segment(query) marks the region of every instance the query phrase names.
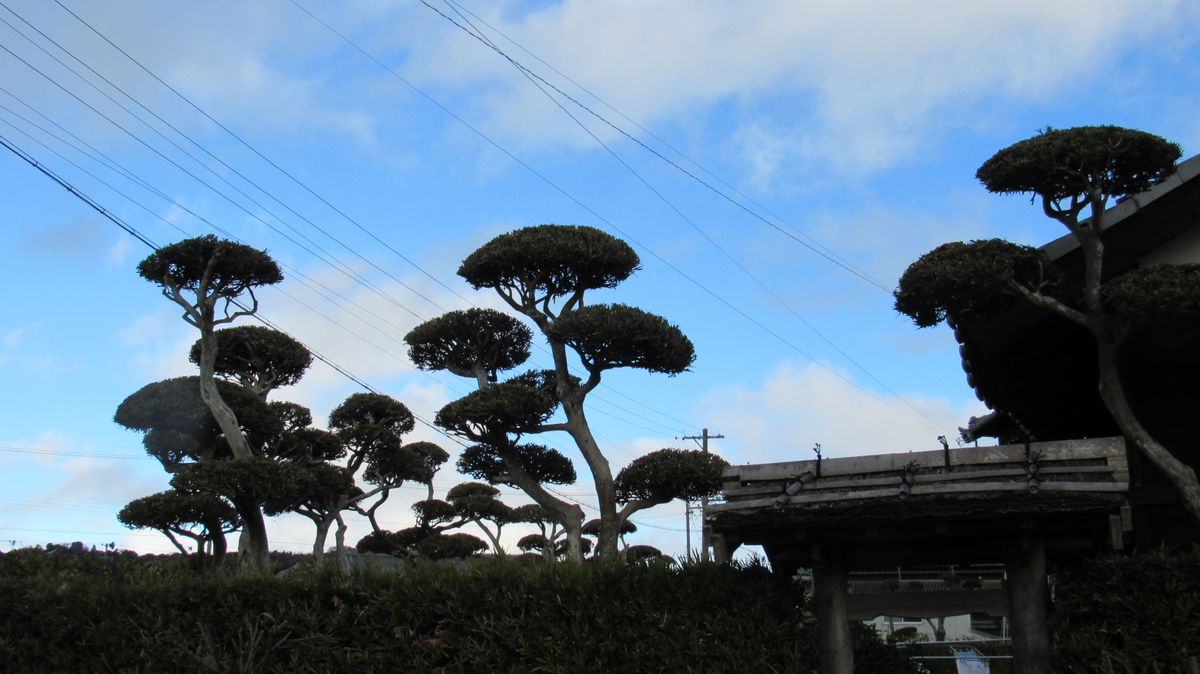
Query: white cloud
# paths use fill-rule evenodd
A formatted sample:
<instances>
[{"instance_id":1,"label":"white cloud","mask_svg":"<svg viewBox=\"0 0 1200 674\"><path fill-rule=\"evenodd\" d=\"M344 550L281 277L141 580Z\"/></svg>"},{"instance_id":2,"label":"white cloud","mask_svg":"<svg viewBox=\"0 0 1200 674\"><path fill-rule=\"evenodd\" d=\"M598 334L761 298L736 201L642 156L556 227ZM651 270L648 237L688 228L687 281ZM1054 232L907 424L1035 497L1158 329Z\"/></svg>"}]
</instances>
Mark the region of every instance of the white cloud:
<instances>
[{"instance_id":1,"label":"white cloud","mask_svg":"<svg viewBox=\"0 0 1200 674\"><path fill-rule=\"evenodd\" d=\"M700 403L703 417L728 436L726 458L734 464L811 459L813 445L820 442L824 456L831 457L937 449L937 435L954 438L958 427L970 417L985 412L982 404L974 400L955 403L944 399L905 394L901 400L891 395L870 393L852 383L850 378L815 364L801 365L785 361L773 371L755 388L729 384L711 391Z\"/></svg>"},{"instance_id":2,"label":"white cloud","mask_svg":"<svg viewBox=\"0 0 1200 674\"><path fill-rule=\"evenodd\" d=\"M765 1L749 6L735 3L664 0L657 2L568 0L527 10L501 5L479 10L486 20L644 125L692 117L716 103L732 102L743 108L741 138L761 138L763 148L746 148L753 180L762 180L783 162L850 173L867 172L908 158L938 126L969 125L991 95L1025 102L1044 99L1079 80L1103 77L1106 63L1174 25L1186 25L1179 15L1190 11L1179 0L1041 2L1037 0L921 3L829 0L822 2ZM486 127L528 143L591 142L507 62L432 14L426 20L440 28L412 38L408 72L419 81L472 92ZM774 115L761 105L783 95L799 95L808 106L789 105ZM510 45L511 54L533 67L534 60ZM946 117L951 107L962 111L957 119Z\"/></svg>"}]
</instances>

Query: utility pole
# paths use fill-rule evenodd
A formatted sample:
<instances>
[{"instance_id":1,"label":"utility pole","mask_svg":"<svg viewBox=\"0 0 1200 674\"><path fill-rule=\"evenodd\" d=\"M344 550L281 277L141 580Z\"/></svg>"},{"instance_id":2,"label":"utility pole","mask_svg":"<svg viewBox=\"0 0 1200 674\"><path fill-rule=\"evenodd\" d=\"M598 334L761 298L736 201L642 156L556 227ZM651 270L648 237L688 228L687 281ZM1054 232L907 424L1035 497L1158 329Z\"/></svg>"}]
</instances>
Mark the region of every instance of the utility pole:
<instances>
[{"instance_id":1,"label":"utility pole","mask_svg":"<svg viewBox=\"0 0 1200 674\"><path fill-rule=\"evenodd\" d=\"M701 548L700 559L706 561L710 559L709 551L710 545L710 530L704 523L703 519L705 510L708 504L708 500L705 496L701 501L702 526L701 535ZM705 453L709 453L708 440L713 439L723 439L725 435L710 435L708 428L703 428L701 436L685 436L680 439L696 441ZM688 552L689 558L691 553L690 546L690 502L685 505L685 510L688 514Z\"/></svg>"}]
</instances>

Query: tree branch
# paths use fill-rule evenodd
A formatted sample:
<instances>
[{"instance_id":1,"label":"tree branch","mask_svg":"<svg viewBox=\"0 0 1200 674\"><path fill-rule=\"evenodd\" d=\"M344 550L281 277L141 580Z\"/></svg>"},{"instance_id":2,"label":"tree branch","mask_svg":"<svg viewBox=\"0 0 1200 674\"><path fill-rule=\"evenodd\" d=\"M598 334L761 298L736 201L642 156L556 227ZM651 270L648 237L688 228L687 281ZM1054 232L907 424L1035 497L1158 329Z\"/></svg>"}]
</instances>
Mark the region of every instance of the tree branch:
<instances>
[{"instance_id":1,"label":"tree branch","mask_svg":"<svg viewBox=\"0 0 1200 674\"><path fill-rule=\"evenodd\" d=\"M1090 327L1092 322L1088 315L1071 307L1052 297L1034 291L1010 279L1006 284L1008 288L1032 304L1048 310L1083 326Z\"/></svg>"}]
</instances>

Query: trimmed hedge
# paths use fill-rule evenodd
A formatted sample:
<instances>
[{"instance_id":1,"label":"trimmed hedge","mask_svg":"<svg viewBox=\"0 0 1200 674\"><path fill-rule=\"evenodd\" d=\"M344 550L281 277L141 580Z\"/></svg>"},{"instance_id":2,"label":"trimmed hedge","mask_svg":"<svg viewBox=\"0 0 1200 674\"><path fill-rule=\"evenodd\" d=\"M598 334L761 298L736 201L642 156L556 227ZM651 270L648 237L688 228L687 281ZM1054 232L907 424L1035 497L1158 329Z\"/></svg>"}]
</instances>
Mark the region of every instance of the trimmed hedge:
<instances>
[{"instance_id":1,"label":"trimmed hedge","mask_svg":"<svg viewBox=\"0 0 1200 674\"><path fill-rule=\"evenodd\" d=\"M1200 547L1187 552L1149 551L1126 557L1116 556L1092 560L1060 575L1055 586L1054 671L1063 673L1162 674L1193 671L1192 658L1200 659Z\"/></svg>"},{"instance_id":2,"label":"trimmed hedge","mask_svg":"<svg viewBox=\"0 0 1200 674\"><path fill-rule=\"evenodd\" d=\"M178 563L99 555L63 556L30 549L0 556L0 605L7 607L0 629L0 659L8 671L199 672L277 672L390 671L419 672L815 672L815 630L800 592L775 580L761 565L730 567L699 563L679 569L593 563L582 566L491 559L465 565L415 563L398 572L360 571L348 576L314 572L253 576L221 573L197 575ZM916 671L905 655L864 628L855 630L858 671L897 674Z\"/></svg>"}]
</instances>

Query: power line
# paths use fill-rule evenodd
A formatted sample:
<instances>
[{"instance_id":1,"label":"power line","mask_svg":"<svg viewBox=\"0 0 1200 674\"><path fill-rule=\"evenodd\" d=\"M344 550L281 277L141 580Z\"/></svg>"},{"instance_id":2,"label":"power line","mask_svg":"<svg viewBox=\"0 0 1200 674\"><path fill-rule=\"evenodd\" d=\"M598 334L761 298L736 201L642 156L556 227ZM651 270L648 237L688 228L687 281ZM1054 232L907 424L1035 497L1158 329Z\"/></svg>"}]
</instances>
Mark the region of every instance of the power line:
<instances>
[{"instance_id":1,"label":"power line","mask_svg":"<svg viewBox=\"0 0 1200 674\"><path fill-rule=\"evenodd\" d=\"M450 5L468 14L513 45L582 91L650 137L694 167L727 188L753 206L761 210L789 229L793 233L859 272L863 271L855 267L844 258L825 245L786 222L782 218L711 171L652 131L607 102L595 93L546 61L476 14L456 0L444 0ZM603 119L596 113L572 98L571 100L594 116ZM637 138L616 129L639 145L643 145ZM680 169L684 173L697 180L690 172ZM877 286L881 285L872 279L867 282ZM676 164L666 158L667 162L678 169ZM653 154L658 155L652 148L645 148ZM711 190L717 191L709 185L704 184ZM756 214L752 214L758 219L763 219ZM741 209L746 210L743 206L737 204ZM785 236L793 237L785 232ZM723 198L730 199L722 194Z\"/></svg>"},{"instance_id":2,"label":"power line","mask_svg":"<svg viewBox=\"0 0 1200 674\"><path fill-rule=\"evenodd\" d=\"M290 180L383 246L452 294L469 303L467 299L375 234L287 170L271 159L188 97L156 74L65 5L59 0L55 0L56 4L156 81L207 119Z\"/></svg>"},{"instance_id":3,"label":"power line","mask_svg":"<svg viewBox=\"0 0 1200 674\"><path fill-rule=\"evenodd\" d=\"M660 153L598 113L588 106L512 58L488 39L477 28L469 30L433 6L426 0L420 0L424 5L496 52L511 63L528 78L533 78L547 86L623 136L670 165L737 207L834 264L880 290L890 293L890 289L852 266L796 237L717 189L709 183ZM450 0L443 0L457 13L458 4ZM471 22L459 13L466 23ZM601 143L607 150L607 145Z\"/></svg>"},{"instance_id":4,"label":"power line","mask_svg":"<svg viewBox=\"0 0 1200 674\"><path fill-rule=\"evenodd\" d=\"M48 52L43 46L37 44L31 38L2 19L0 20L17 32L28 41L33 44L61 65L71 71L74 75L99 92L115 104L122 108L128 114L136 119L177 148L198 164L199 164L211 173L215 175L228 185L234 188L240 194L248 199L255 205L265 210L276 219L324 254L330 258L326 260L319 255L298 242L294 239L280 231L271 224L266 222L260 217L235 202L226 195L215 188L210 184L202 180L195 175L161 153L140 139L135 136L129 131L91 106L57 82L30 64L19 57L17 58L43 77L88 107L94 112L102 117L134 139L174 165L174 166L213 191L230 203L237 207L251 217L258 220L271 229L302 249L318 258L330 263L332 267L336 269L341 273L357 283L367 288L402 309L413 315L418 319L423 320L423 318L390 296L386 294L359 274L355 273L334 257L327 251L307 237L302 234L277 215L266 209L258 202L218 174L214 172L202 162L193 155L172 141L159 131L127 107L117 101L97 87L76 71L65 64L59 59ZM224 166L232 171L272 199L286 208L291 212L346 249L356 256L382 271L394 280L404 287L412 291L424 299L441 308L439 305L413 289L408 285L399 279L384 270L363 255L359 253L331 235L303 215L298 213L289 206L262 188L239 171L222 160L206 148L153 111L98 72L73 54L52 38L47 35L42 31L2 3L0 1L0 6L4 6L8 11L45 38L73 59L78 62L130 100L181 136L206 153L206 154L215 159ZM268 162L278 170L286 174L290 178L312 193L332 208L336 208L321 197L289 173L284 170L231 130L214 118L198 105L176 90L160 78L147 68L139 61L135 59L85 21L76 15L68 9L64 7L69 12L78 20L107 42L111 46L121 52L124 56L132 61L156 80L166 87L206 117L218 125L228 133ZM200 216L190 209L168 197L162 192L150 186L145 181L133 176L131 172L123 171L130 174L134 180L140 183L165 200L170 202L186 211L195 217L208 224L228 238L237 239L233 236L207 219ZM357 306L361 306L349 299L344 297L320 283L310 278L309 280L320 285L330 292L339 296L344 300ZM384 332L375 324L367 322L370 327L384 335L390 340L397 341L395 337ZM619 421L644 428L645 427L616 415L608 414ZM356 221L353 221L356 226L365 231L377 240L383 243L380 239ZM470 302L441 282L438 281L439 284L446 288L465 301ZM128 199L130 198L103 181L99 181ZM14 95L6 91L5 93L12 97L23 105L29 106ZM398 252L393 249L391 249L408 262L416 265ZM437 279L432 277L425 269L418 267L421 271L432 278L437 281ZM90 175L95 176L72 162L71 163ZM352 220L349 216L339 211L346 218ZM615 407L622 409L619 405L611 403ZM308 278L306 275L300 274L301 277ZM162 219L157 213L152 214ZM372 344L376 349L380 348L376 345ZM603 400L598 395L596 399ZM144 209L146 208L140 204L137 204ZM368 311L377 317L378 315ZM60 128L63 128L59 125L54 124ZM34 110L34 113L41 114ZM389 322L383 318L384 322ZM449 388L454 389L453 385ZM16 55L9 51L10 54ZM74 137L78 137L71 134ZM173 225L173 223L167 223Z\"/></svg>"},{"instance_id":5,"label":"power line","mask_svg":"<svg viewBox=\"0 0 1200 674\"><path fill-rule=\"evenodd\" d=\"M934 421L877 378L803 317L768 287L685 214L663 194L649 183L644 177L538 83L545 83L563 96L570 97L529 70L506 54L486 38L462 25L433 6L426 0L420 0L424 5L478 41L495 51L516 68L566 115L651 192L719 251L753 281L788 309L808 327L866 373L886 390L917 414L914 418L931 428L938 428ZM790 341L779 335L673 265L644 245L639 243L646 250L701 288L811 361L845 382L871 396L884 405L907 416L912 416L899 409L883 398L864 388L845 375L824 364ZM622 232L629 239L638 242Z\"/></svg>"}]
</instances>

